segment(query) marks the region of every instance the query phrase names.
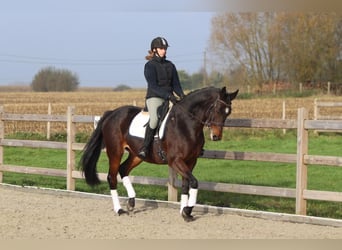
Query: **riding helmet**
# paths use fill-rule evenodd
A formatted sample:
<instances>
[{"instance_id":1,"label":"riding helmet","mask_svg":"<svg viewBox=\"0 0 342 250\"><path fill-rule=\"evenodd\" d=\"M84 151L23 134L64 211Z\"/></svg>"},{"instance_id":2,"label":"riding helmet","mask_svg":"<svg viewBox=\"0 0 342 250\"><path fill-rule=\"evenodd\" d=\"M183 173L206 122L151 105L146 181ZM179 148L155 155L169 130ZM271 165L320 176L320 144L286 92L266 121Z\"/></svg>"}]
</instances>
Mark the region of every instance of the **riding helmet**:
<instances>
[{"instance_id":1,"label":"riding helmet","mask_svg":"<svg viewBox=\"0 0 342 250\"><path fill-rule=\"evenodd\" d=\"M163 48L167 49L169 47L168 43L166 39L162 37L157 37L153 39L151 43L151 50L153 50L155 48Z\"/></svg>"}]
</instances>

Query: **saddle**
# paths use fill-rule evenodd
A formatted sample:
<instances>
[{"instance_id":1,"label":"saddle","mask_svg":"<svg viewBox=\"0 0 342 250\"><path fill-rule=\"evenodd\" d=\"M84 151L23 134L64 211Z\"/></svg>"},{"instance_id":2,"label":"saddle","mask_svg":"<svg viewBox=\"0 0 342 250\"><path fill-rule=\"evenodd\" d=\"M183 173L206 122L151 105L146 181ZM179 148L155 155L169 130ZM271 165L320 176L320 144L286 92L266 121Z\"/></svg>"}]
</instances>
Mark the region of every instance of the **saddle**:
<instances>
[{"instance_id":1,"label":"saddle","mask_svg":"<svg viewBox=\"0 0 342 250\"><path fill-rule=\"evenodd\" d=\"M146 108L145 108L135 116L132 121L129 128L129 134L137 137L144 138L145 134L145 130L147 125L149 121L149 114ZM155 137L162 139L164 135L165 126L167 119L172 107L171 103L170 106L168 101L165 101L158 109L157 111L158 119L157 131Z\"/></svg>"}]
</instances>

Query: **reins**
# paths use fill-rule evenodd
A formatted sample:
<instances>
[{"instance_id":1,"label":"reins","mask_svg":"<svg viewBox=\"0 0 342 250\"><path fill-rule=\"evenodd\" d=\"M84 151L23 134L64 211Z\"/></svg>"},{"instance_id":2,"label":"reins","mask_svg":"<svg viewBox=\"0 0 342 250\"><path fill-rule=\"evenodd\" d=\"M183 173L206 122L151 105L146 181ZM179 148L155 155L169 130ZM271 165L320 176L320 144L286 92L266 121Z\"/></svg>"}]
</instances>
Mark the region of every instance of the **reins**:
<instances>
[{"instance_id":1,"label":"reins","mask_svg":"<svg viewBox=\"0 0 342 250\"><path fill-rule=\"evenodd\" d=\"M228 104L222 100L218 98L217 98L214 103L214 104L211 105L206 112L209 112L210 109L210 112L208 118L204 123L207 127L210 127L212 123L213 124L219 126L223 126L224 124L225 123L221 123L212 121L212 113L213 115L212 109L216 108L218 102L224 105L225 106L230 108L232 106Z\"/></svg>"},{"instance_id":2,"label":"reins","mask_svg":"<svg viewBox=\"0 0 342 250\"><path fill-rule=\"evenodd\" d=\"M207 121L203 121L196 116L192 113L184 108L183 106L179 105L177 106L179 107L193 119L197 121L204 126L210 127L209 126L212 124L219 126L223 126L225 124L223 123L222 123L211 121L213 112L213 109L216 108L218 102L230 108L231 106L232 105L228 104L222 100L217 97L217 98L213 104L211 104L205 113L205 114L209 113L208 117L209 118L205 120Z\"/></svg>"}]
</instances>

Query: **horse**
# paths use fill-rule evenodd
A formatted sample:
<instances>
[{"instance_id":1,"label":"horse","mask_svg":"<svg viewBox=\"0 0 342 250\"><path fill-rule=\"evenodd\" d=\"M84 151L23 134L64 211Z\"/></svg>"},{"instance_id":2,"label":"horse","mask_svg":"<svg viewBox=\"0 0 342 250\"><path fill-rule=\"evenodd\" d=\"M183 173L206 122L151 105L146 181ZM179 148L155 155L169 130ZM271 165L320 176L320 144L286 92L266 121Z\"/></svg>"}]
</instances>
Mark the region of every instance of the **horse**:
<instances>
[{"instance_id":1,"label":"horse","mask_svg":"<svg viewBox=\"0 0 342 250\"><path fill-rule=\"evenodd\" d=\"M79 166L83 173L87 184L93 186L100 183L97 173L97 164L101 151L105 148L109 163L109 167L107 179L113 204L114 210L118 215L129 213L134 210L136 193L128 176L131 171L143 161L156 164L166 164L172 168L181 176L182 180L180 203L180 214L186 222L194 220L192 211L197 201L198 181L192 173L198 158L203 152L203 147L205 142L204 127L209 127L211 140L218 141L222 139L222 133L225 120L232 113L232 102L236 97L239 90L229 94L225 87L220 88L214 87L205 87L191 92L172 106L165 120L164 133L162 138L155 138L148 155L143 159L139 158L138 153L145 139L129 134L129 127L135 116L142 112L144 108L128 105L119 107L113 110L104 112L83 150ZM123 184L126 189L128 197L127 206L127 211L122 208L118 197L117 186L117 177L119 173ZM125 151L129 152L127 158L121 163L123 155Z\"/></svg>"}]
</instances>

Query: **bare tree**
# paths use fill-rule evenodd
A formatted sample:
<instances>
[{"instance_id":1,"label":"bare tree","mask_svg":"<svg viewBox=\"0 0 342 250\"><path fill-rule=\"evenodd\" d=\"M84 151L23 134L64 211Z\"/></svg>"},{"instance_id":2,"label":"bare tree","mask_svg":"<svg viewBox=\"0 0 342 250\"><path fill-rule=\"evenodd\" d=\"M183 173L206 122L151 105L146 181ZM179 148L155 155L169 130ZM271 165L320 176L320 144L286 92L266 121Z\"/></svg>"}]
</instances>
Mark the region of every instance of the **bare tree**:
<instances>
[{"instance_id":1,"label":"bare tree","mask_svg":"<svg viewBox=\"0 0 342 250\"><path fill-rule=\"evenodd\" d=\"M274 15L269 13L226 13L224 14L220 14L213 18L212 23L212 31L211 36L212 48L222 61L229 62L229 66L233 68L238 68L240 72L243 71L247 74L246 80L248 84L256 83L260 85L265 82L273 81L274 79L278 77L277 68L275 65L274 57L275 41L272 37L272 33L269 32L273 25Z\"/></svg>"},{"instance_id":2,"label":"bare tree","mask_svg":"<svg viewBox=\"0 0 342 250\"><path fill-rule=\"evenodd\" d=\"M280 13L277 17L279 36L281 41L280 46L282 62L282 67L284 74L286 73L288 78L294 81L301 82L324 81L334 80L336 73L336 64L339 59L339 55L342 49L341 44L342 33L340 28L341 22L341 16L333 13Z\"/></svg>"},{"instance_id":3,"label":"bare tree","mask_svg":"<svg viewBox=\"0 0 342 250\"><path fill-rule=\"evenodd\" d=\"M338 73L342 58L342 27L342 16L333 13L222 13L217 15L212 19L211 42L211 55L214 55L214 60L219 69L225 72L232 72L241 79L243 72L245 84L261 86L262 83L282 81L302 82L307 81L341 80Z\"/></svg>"}]
</instances>

